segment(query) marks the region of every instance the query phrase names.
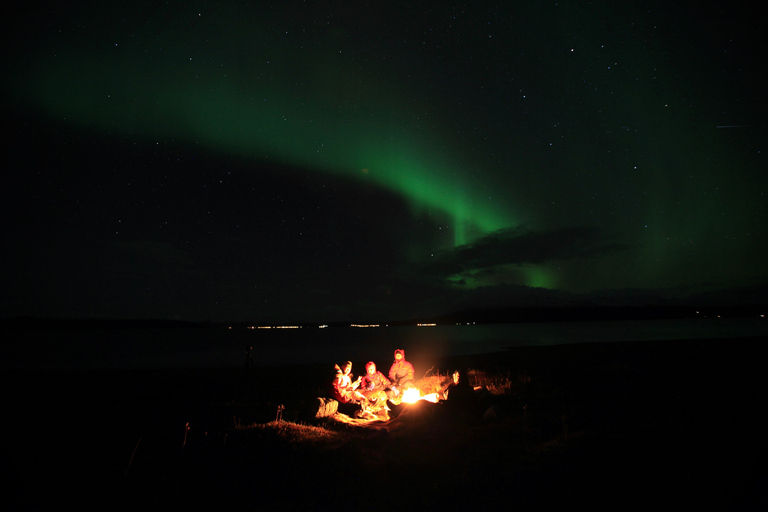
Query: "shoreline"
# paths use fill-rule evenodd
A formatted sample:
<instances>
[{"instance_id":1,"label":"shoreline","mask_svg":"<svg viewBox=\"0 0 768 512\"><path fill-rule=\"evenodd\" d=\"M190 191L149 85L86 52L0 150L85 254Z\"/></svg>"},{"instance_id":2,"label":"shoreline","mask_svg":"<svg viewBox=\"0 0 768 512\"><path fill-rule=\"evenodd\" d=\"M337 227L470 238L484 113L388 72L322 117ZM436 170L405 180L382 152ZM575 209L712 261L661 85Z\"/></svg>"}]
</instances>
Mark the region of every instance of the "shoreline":
<instances>
[{"instance_id":1,"label":"shoreline","mask_svg":"<svg viewBox=\"0 0 768 512\"><path fill-rule=\"evenodd\" d=\"M126 369L157 368L235 368L244 363L247 349L252 346L252 360L258 366L309 365L331 360L349 360L362 364L370 360L383 364L389 362L395 348L406 349L406 357L431 368L435 358L460 354L498 353L521 347L597 343L624 343L762 337L768 334L762 319L697 319L665 321L562 322L464 326L406 327L396 326L378 329L251 330L189 329L62 330L49 332L42 337L39 333L20 331L8 332L10 349L5 365L12 370L82 370L103 368Z\"/></svg>"},{"instance_id":2,"label":"shoreline","mask_svg":"<svg viewBox=\"0 0 768 512\"><path fill-rule=\"evenodd\" d=\"M469 365L508 364L513 361L515 356L526 358L539 356L535 353L553 352L559 349L569 352L580 351L587 352L600 349L613 353L626 351L661 349L677 351L686 348L681 345L695 345L742 344L768 342L768 335L727 337L637 340L621 341L581 341L570 343L560 343L529 345L507 345L500 350L448 355L440 355L432 357L421 355L419 362L437 366L442 371L446 366L455 369ZM96 373L115 372L119 373L142 372L175 372L236 371L244 368L245 364L222 365L211 366L180 366L176 365L143 367L139 366L112 366L76 368L42 366L38 368L30 366L21 367L9 365L5 370L7 375L15 375L52 374L61 375L83 373ZM329 358L328 362L306 362L295 364L260 364L258 360L254 361L254 367L259 370L274 371L284 368L320 367L328 364L332 367L339 362ZM387 365L392 362L388 360L375 360L376 364ZM358 368L365 364L366 360L353 361ZM344 352L332 347L329 352Z\"/></svg>"}]
</instances>

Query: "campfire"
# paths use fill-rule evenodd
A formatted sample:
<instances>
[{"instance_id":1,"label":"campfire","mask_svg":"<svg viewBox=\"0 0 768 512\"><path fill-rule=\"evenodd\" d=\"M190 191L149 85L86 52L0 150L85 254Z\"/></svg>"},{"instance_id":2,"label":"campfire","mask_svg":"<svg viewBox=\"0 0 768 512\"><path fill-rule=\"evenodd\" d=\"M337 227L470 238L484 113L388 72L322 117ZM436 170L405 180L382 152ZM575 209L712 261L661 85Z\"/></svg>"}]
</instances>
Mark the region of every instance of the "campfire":
<instances>
[{"instance_id":1,"label":"campfire","mask_svg":"<svg viewBox=\"0 0 768 512\"><path fill-rule=\"evenodd\" d=\"M334 420L343 423L368 426L371 422L380 421L387 421L391 418L389 414L393 407L403 407L408 408L421 402L428 402L436 405L447 398L446 390L452 378L452 376L435 374L430 376L426 376L418 381L411 387L396 394L392 393L386 401L377 400L372 402L358 402L360 409L353 411L346 407L346 413L341 411L337 414L333 414ZM453 375L453 383L457 381L458 375ZM395 417L400 414L399 410Z\"/></svg>"},{"instance_id":2,"label":"campfire","mask_svg":"<svg viewBox=\"0 0 768 512\"><path fill-rule=\"evenodd\" d=\"M412 404L417 402L421 400L428 401L434 403L438 403L439 398L437 393L430 393L425 395L421 395L419 389L414 387L404 391L401 401L401 403L407 403Z\"/></svg>"}]
</instances>

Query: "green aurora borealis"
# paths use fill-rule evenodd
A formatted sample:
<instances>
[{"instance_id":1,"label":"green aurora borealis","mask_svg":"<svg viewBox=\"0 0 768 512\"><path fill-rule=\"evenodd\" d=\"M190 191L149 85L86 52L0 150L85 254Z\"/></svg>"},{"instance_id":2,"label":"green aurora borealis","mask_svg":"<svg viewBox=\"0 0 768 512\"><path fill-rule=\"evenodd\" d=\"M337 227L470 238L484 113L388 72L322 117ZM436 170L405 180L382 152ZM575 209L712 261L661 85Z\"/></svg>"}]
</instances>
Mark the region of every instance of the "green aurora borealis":
<instances>
[{"instance_id":1,"label":"green aurora borealis","mask_svg":"<svg viewBox=\"0 0 768 512\"><path fill-rule=\"evenodd\" d=\"M420 3L407 7L361 5L339 11L328 5L289 2L279 6L198 3L156 6L86 5L65 13L48 13L11 64L10 96L20 105L52 120L146 148L160 144L251 160L255 173L266 164L388 190L408 203L413 222L429 224L432 234L422 242L409 239L400 256L446 287L467 291L506 285L585 293L609 289L675 290L681 294L748 285L764 279L766 196L765 159L755 121L759 111L747 106L758 87L741 53L749 42L734 40L735 21L724 27L702 26L671 9L615 8L609 1L585 8L554 3L549 6L499 6L492 2L436 4Z\"/></svg>"},{"instance_id":2,"label":"green aurora borealis","mask_svg":"<svg viewBox=\"0 0 768 512\"><path fill-rule=\"evenodd\" d=\"M454 157L438 126L423 127L417 110L400 98L414 95L412 91L395 89L377 79L362 77L335 55L300 55L297 43L279 31L250 26L238 28L247 40L256 32L256 46L267 46L275 38L287 39L266 55L234 56L245 61L231 65L233 48L220 47L208 50L220 57L208 58L188 49L207 36L169 34L154 42L150 50L161 56L145 57L146 45L127 35L104 52L91 52L84 48L58 49L51 62L38 68L32 81L35 101L54 116L124 136L198 143L224 153L234 153L259 160L275 160L317 171L340 173L355 179L368 180L406 196L417 211L430 208L450 215L458 246L482 234L518 224L504 202L487 204L488 188L463 178L472 164ZM338 54L353 50L345 43ZM302 77L305 70L322 70ZM163 41L172 41L167 48Z\"/></svg>"}]
</instances>

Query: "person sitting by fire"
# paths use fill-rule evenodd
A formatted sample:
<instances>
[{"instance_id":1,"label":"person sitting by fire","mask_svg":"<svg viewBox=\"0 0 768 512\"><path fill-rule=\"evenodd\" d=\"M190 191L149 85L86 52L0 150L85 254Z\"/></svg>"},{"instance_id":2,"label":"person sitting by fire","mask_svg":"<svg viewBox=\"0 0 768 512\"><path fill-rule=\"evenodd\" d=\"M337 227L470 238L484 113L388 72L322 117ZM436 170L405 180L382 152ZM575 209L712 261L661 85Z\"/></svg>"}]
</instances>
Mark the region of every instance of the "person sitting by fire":
<instances>
[{"instance_id":1,"label":"person sitting by fire","mask_svg":"<svg viewBox=\"0 0 768 512\"><path fill-rule=\"evenodd\" d=\"M348 361L344 365L344 371L337 365L335 365L336 372L335 377L332 383L332 387L334 399L341 403L359 403L365 400L365 396L357 390L360 382L360 378L354 382L351 381L351 371L352 363Z\"/></svg>"},{"instance_id":2,"label":"person sitting by fire","mask_svg":"<svg viewBox=\"0 0 768 512\"><path fill-rule=\"evenodd\" d=\"M388 397L386 392L391 387L391 383L384 374L377 370L374 362L371 361L366 364L366 375L362 377L360 384L361 393L365 396L369 404L375 408L382 406L385 404Z\"/></svg>"},{"instance_id":3,"label":"person sitting by fire","mask_svg":"<svg viewBox=\"0 0 768 512\"><path fill-rule=\"evenodd\" d=\"M345 379L348 383L348 385L352 386L352 389L356 389L359 387L362 377L363 376L358 376L357 380L353 381L352 368L352 361L346 361L341 368L343 374Z\"/></svg>"},{"instance_id":4,"label":"person sitting by fire","mask_svg":"<svg viewBox=\"0 0 768 512\"><path fill-rule=\"evenodd\" d=\"M412 387L414 379L414 366L404 358L404 349L398 349L394 351L394 361L389 371L389 379L392 383L391 388L395 395L397 395L408 388Z\"/></svg>"},{"instance_id":5,"label":"person sitting by fire","mask_svg":"<svg viewBox=\"0 0 768 512\"><path fill-rule=\"evenodd\" d=\"M470 372L468 368L467 370L462 372L456 371L452 374L451 379L441 391L441 393L446 401L447 410L452 412L448 417L455 421L464 422L468 422L475 421L481 417L482 413L482 405L476 392L474 386L470 385L469 378Z\"/></svg>"}]
</instances>

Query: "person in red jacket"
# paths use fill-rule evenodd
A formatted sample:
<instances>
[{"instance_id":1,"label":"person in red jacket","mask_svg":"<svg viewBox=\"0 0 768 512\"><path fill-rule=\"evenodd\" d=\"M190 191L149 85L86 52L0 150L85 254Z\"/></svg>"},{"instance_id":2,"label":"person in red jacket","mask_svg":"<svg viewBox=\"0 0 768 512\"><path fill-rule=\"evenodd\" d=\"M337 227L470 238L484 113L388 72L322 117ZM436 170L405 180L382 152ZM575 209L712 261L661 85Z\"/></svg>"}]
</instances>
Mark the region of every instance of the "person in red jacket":
<instances>
[{"instance_id":1,"label":"person in red jacket","mask_svg":"<svg viewBox=\"0 0 768 512\"><path fill-rule=\"evenodd\" d=\"M375 363L371 361L366 364L366 374L362 379L360 383L359 389L366 398L369 404L374 408L379 408L384 406L388 397L386 392L391 386L391 382L379 371L377 371Z\"/></svg>"},{"instance_id":2,"label":"person in red jacket","mask_svg":"<svg viewBox=\"0 0 768 512\"><path fill-rule=\"evenodd\" d=\"M357 389L359 387L362 377L363 376L358 376L358 378L353 381L352 368L352 362L347 360L341 368L344 378L353 389ZM337 364L337 369L339 368Z\"/></svg>"},{"instance_id":3,"label":"person in red jacket","mask_svg":"<svg viewBox=\"0 0 768 512\"><path fill-rule=\"evenodd\" d=\"M357 389L361 379L353 382L351 380L352 375L351 372L352 363L348 361L342 368L335 364L336 374L332 384L333 395L335 399L341 403L359 403L366 399Z\"/></svg>"},{"instance_id":4,"label":"person in red jacket","mask_svg":"<svg viewBox=\"0 0 768 512\"><path fill-rule=\"evenodd\" d=\"M412 364L404 359L404 349L397 349L394 353L394 361L389 371L389 379L392 384L392 389L396 395L412 386L414 379L414 368Z\"/></svg>"},{"instance_id":5,"label":"person in red jacket","mask_svg":"<svg viewBox=\"0 0 768 512\"><path fill-rule=\"evenodd\" d=\"M384 391L391 386L391 382L379 371L377 371L375 363L371 361L366 364L366 375L361 379L360 388L364 391Z\"/></svg>"}]
</instances>

